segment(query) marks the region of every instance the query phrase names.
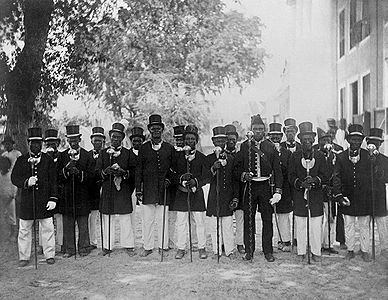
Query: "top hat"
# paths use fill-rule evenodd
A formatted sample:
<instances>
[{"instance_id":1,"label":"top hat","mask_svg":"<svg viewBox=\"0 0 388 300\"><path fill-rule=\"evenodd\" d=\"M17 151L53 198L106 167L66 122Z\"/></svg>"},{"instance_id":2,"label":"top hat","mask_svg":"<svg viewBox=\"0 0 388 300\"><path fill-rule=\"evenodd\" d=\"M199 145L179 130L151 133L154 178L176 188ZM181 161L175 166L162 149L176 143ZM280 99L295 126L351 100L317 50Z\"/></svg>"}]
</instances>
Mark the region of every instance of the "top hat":
<instances>
[{"instance_id":1,"label":"top hat","mask_svg":"<svg viewBox=\"0 0 388 300\"><path fill-rule=\"evenodd\" d=\"M239 136L237 132L236 127L232 124L228 124L224 126L226 135L235 135L237 139Z\"/></svg>"},{"instance_id":2,"label":"top hat","mask_svg":"<svg viewBox=\"0 0 388 300\"><path fill-rule=\"evenodd\" d=\"M223 137L227 138L225 131L225 127L221 126L217 126L212 129L213 133L213 137L211 138Z\"/></svg>"},{"instance_id":3,"label":"top hat","mask_svg":"<svg viewBox=\"0 0 388 300\"><path fill-rule=\"evenodd\" d=\"M41 141L43 140L42 135L42 129L39 127L34 127L32 128L28 128L28 141L36 140Z\"/></svg>"},{"instance_id":4,"label":"top hat","mask_svg":"<svg viewBox=\"0 0 388 300\"><path fill-rule=\"evenodd\" d=\"M90 137L90 138L97 137L101 137L105 139L106 138L104 132L104 128L100 127L96 126L98 127L93 127L92 129L92 133Z\"/></svg>"},{"instance_id":5,"label":"top hat","mask_svg":"<svg viewBox=\"0 0 388 300\"><path fill-rule=\"evenodd\" d=\"M335 127L336 125L336 120L333 118L328 118L327 121L328 126L331 127Z\"/></svg>"},{"instance_id":6,"label":"top hat","mask_svg":"<svg viewBox=\"0 0 388 300\"><path fill-rule=\"evenodd\" d=\"M79 125L67 125L66 128L66 136L67 138L72 137L79 137L82 135L79 132Z\"/></svg>"},{"instance_id":7,"label":"top hat","mask_svg":"<svg viewBox=\"0 0 388 300\"><path fill-rule=\"evenodd\" d=\"M178 126L174 126L173 129L174 133L174 137L182 137L185 130L185 126L183 125L176 125Z\"/></svg>"},{"instance_id":8,"label":"top hat","mask_svg":"<svg viewBox=\"0 0 388 300\"><path fill-rule=\"evenodd\" d=\"M118 122L112 124L112 128L109 132L109 136L114 132L116 132L120 133L124 136L125 136L124 129L125 129L124 125Z\"/></svg>"},{"instance_id":9,"label":"top hat","mask_svg":"<svg viewBox=\"0 0 388 300\"><path fill-rule=\"evenodd\" d=\"M283 132L281 131L282 125L283 124L277 123L270 123L269 126L269 134L281 134L282 136Z\"/></svg>"},{"instance_id":10,"label":"top hat","mask_svg":"<svg viewBox=\"0 0 388 300\"><path fill-rule=\"evenodd\" d=\"M363 126L359 124L349 124L348 129L348 136L359 136L364 137L363 130Z\"/></svg>"},{"instance_id":11,"label":"top hat","mask_svg":"<svg viewBox=\"0 0 388 300\"><path fill-rule=\"evenodd\" d=\"M292 118L286 118L288 119L284 120L284 125L283 130L285 133L286 129L290 128L294 128L297 133L298 131L298 127L296 125L296 120Z\"/></svg>"},{"instance_id":12,"label":"top hat","mask_svg":"<svg viewBox=\"0 0 388 300\"><path fill-rule=\"evenodd\" d=\"M135 137L141 137L144 141L145 139L145 137L143 133L143 129L140 127L133 127L131 130L131 134L129 138L132 139Z\"/></svg>"},{"instance_id":13,"label":"top hat","mask_svg":"<svg viewBox=\"0 0 388 300\"><path fill-rule=\"evenodd\" d=\"M382 142L384 141L383 136L383 130L379 128L372 128L371 127L369 137L368 135L367 140L377 140Z\"/></svg>"},{"instance_id":14,"label":"top hat","mask_svg":"<svg viewBox=\"0 0 388 300\"><path fill-rule=\"evenodd\" d=\"M56 129L47 129L45 132L44 136L45 136L44 140L45 142L50 141L60 141L60 139L58 137L58 130Z\"/></svg>"},{"instance_id":15,"label":"top hat","mask_svg":"<svg viewBox=\"0 0 388 300\"><path fill-rule=\"evenodd\" d=\"M12 137L7 135L7 137L6 135L1 143L2 144L4 144L8 142L8 143L15 144L14 139L13 141Z\"/></svg>"},{"instance_id":16,"label":"top hat","mask_svg":"<svg viewBox=\"0 0 388 300\"><path fill-rule=\"evenodd\" d=\"M149 125L148 123L147 127L149 130L150 126L154 125L158 125L162 126L163 130L164 128L164 124L162 123L162 119L160 115L156 114L153 114L149 116Z\"/></svg>"},{"instance_id":17,"label":"top hat","mask_svg":"<svg viewBox=\"0 0 388 300\"><path fill-rule=\"evenodd\" d=\"M251 125L258 124L265 125L260 115L261 114L259 114L251 116Z\"/></svg>"},{"instance_id":18,"label":"top hat","mask_svg":"<svg viewBox=\"0 0 388 300\"><path fill-rule=\"evenodd\" d=\"M330 137L332 136L328 133L330 132L325 132L322 128L318 127L317 126L318 140L318 141L323 138L326 137Z\"/></svg>"},{"instance_id":19,"label":"top hat","mask_svg":"<svg viewBox=\"0 0 388 300\"><path fill-rule=\"evenodd\" d=\"M300 139L302 136L307 135L313 135L315 138L316 134L313 130L313 124L310 122L306 121L299 124L299 131L298 138Z\"/></svg>"},{"instance_id":20,"label":"top hat","mask_svg":"<svg viewBox=\"0 0 388 300\"><path fill-rule=\"evenodd\" d=\"M197 140L198 140L198 128L194 125L188 125L185 127L184 136L188 134L191 134L195 135Z\"/></svg>"}]
</instances>

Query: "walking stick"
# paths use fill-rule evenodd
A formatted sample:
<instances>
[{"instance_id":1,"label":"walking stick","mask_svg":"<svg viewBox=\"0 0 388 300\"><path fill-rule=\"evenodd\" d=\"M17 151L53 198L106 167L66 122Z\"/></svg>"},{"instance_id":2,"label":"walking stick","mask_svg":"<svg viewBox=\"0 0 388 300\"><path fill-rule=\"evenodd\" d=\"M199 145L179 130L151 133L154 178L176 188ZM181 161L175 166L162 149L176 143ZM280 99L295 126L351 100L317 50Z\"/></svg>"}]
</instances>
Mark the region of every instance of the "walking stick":
<instances>
[{"instance_id":1,"label":"walking stick","mask_svg":"<svg viewBox=\"0 0 388 300\"><path fill-rule=\"evenodd\" d=\"M188 227L189 235L189 244L190 258L190 262L192 262L192 245L191 226L191 208L190 197L191 189L188 187L186 187L188 192L187 194L187 198L188 216L188 221L189 229ZM184 150L187 157L186 160L186 173L190 173L190 164L188 156L190 154L191 148L190 146L184 146L183 150Z\"/></svg>"},{"instance_id":2,"label":"walking stick","mask_svg":"<svg viewBox=\"0 0 388 300\"><path fill-rule=\"evenodd\" d=\"M371 181L372 201L372 259L375 260L375 197L374 176L374 171L376 156L378 154L378 150L374 144L369 144L367 147L369 152L371 163L371 169L370 173L371 177Z\"/></svg>"},{"instance_id":3,"label":"walking stick","mask_svg":"<svg viewBox=\"0 0 388 300\"><path fill-rule=\"evenodd\" d=\"M32 189L33 215L33 224L34 244L34 255L35 269L37 269L37 242L36 223L36 208L35 189L35 184ZM29 157L31 158L28 159L31 164L31 173L33 177L34 175L34 167L37 161L36 162L36 158Z\"/></svg>"},{"instance_id":4,"label":"walking stick","mask_svg":"<svg viewBox=\"0 0 388 300\"><path fill-rule=\"evenodd\" d=\"M295 220L294 209L293 207L292 218L292 253L294 253L295 241Z\"/></svg>"},{"instance_id":5,"label":"walking stick","mask_svg":"<svg viewBox=\"0 0 388 300\"><path fill-rule=\"evenodd\" d=\"M306 199L307 203L306 205L308 214L307 219L307 252L308 264L311 264L310 259L310 238L309 234L310 230L310 207L309 209L310 188L307 188L305 191L306 195ZM307 176L310 176L310 166L311 160L306 159L306 164Z\"/></svg>"},{"instance_id":6,"label":"walking stick","mask_svg":"<svg viewBox=\"0 0 388 300\"><path fill-rule=\"evenodd\" d=\"M217 261L219 264L219 259L220 255L219 250L220 242L219 229L220 231L219 216L219 209L220 193L219 184L220 178L219 180L220 175L219 170L218 168L216 171L216 208L217 228ZM217 160L219 159L220 153L222 150L220 147L216 147L214 151L216 156Z\"/></svg>"},{"instance_id":7,"label":"walking stick","mask_svg":"<svg viewBox=\"0 0 388 300\"><path fill-rule=\"evenodd\" d=\"M108 255L110 258L111 246L111 211L109 211L108 218ZM109 177L110 195L109 204L109 208L111 208L112 202L112 175L110 172ZM109 163L111 167L112 165L112 163L113 150L114 149L110 148L112 151L109 151Z\"/></svg>"},{"instance_id":8,"label":"walking stick","mask_svg":"<svg viewBox=\"0 0 388 300\"><path fill-rule=\"evenodd\" d=\"M328 217L327 215L328 221L327 219L328 223L328 241L329 247L328 245L329 250L328 251L330 256L331 254L331 235L330 237L331 229L330 221L331 207L331 200L329 197L328 202Z\"/></svg>"},{"instance_id":9,"label":"walking stick","mask_svg":"<svg viewBox=\"0 0 388 300\"><path fill-rule=\"evenodd\" d=\"M166 210L167 192L167 188L165 184L164 189L164 193L163 210L163 217L162 234L162 241L161 258L161 262L163 262L164 252L164 247L165 229L165 220Z\"/></svg>"},{"instance_id":10,"label":"walking stick","mask_svg":"<svg viewBox=\"0 0 388 300\"><path fill-rule=\"evenodd\" d=\"M274 213L275 217L275 222L277 229L279 237L280 242L283 244L283 240L282 239L280 230L278 222L278 218L276 204L277 203L273 204ZM274 193L274 189L275 185L273 181L273 177L271 175L271 181L270 185L271 189L271 195L275 194Z\"/></svg>"},{"instance_id":11,"label":"walking stick","mask_svg":"<svg viewBox=\"0 0 388 300\"><path fill-rule=\"evenodd\" d=\"M252 213L251 215L252 209L252 193L251 182L250 179L247 183L248 187L248 208L249 212L248 213L249 233L249 247L251 258L251 263L253 260L253 242L254 244L252 225ZM250 175L251 173L251 165L252 161L251 154L251 147L253 135L254 135L252 131L248 131L246 135L247 135L248 141L248 171Z\"/></svg>"},{"instance_id":12,"label":"walking stick","mask_svg":"<svg viewBox=\"0 0 388 300\"><path fill-rule=\"evenodd\" d=\"M73 235L74 251L75 249L74 255L75 260L76 258L77 249L76 242L76 215L75 196L75 174L72 174L72 198L73 216ZM77 150L73 149L70 149L69 152L70 159L73 161L76 161L75 155L77 154Z\"/></svg>"}]
</instances>

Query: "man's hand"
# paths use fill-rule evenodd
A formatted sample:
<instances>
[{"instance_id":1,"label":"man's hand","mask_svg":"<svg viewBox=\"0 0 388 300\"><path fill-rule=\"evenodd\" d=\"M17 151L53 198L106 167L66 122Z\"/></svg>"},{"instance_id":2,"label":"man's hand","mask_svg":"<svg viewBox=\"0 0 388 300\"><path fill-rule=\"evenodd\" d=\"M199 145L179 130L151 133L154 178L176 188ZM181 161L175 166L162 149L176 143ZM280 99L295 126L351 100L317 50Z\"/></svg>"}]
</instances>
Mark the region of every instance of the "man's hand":
<instances>
[{"instance_id":1,"label":"man's hand","mask_svg":"<svg viewBox=\"0 0 388 300\"><path fill-rule=\"evenodd\" d=\"M191 189L192 188L196 187L197 183L196 180L192 178L193 179L188 180L186 183L186 187Z\"/></svg>"},{"instance_id":2,"label":"man's hand","mask_svg":"<svg viewBox=\"0 0 388 300\"><path fill-rule=\"evenodd\" d=\"M108 167L103 170L103 172L104 174L111 175L113 174L114 168L113 170L111 166Z\"/></svg>"},{"instance_id":3,"label":"man's hand","mask_svg":"<svg viewBox=\"0 0 388 300\"><path fill-rule=\"evenodd\" d=\"M56 202L52 201L48 201L47 205L46 206L47 210L53 210L56 206Z\"/></svg>"},{"instance_id":4,"label":"man's hand","mask_svg":"<svg viewBox=\"0 0 388 300\"><path fill-rule=\"evenodd\" d=\"M253 177L253 173L251 172L246 172L243 177L243 181L251 181Z\"/></svg>"},{"instance_id":5,"label":"man's hand","mask_svg":"<svg viewBox=\"0 0 388 300\"><path fill-rule=\"evenodd\" d=\"M165 178L164 184L165 182L165 188L168 188L169 187L171 183L169 179Z\"/></svg>"},{"instance_id":6,"label":"man's hand","mask_svg":"<svg viewBox=\"0 0 388 300\"><path fill-rule=\"evenodd\" d=\"M28 187L30 187L36 185L36 184L38 180L37 176L31 176L28 180Z\"/></svg>"},{"instance_id":7,"label":"man's hand","mask_svg":"<svg viewBox=\"0 0 388 300\"><path fill-rule=\"evenodd\" d=\"M222 165L220 160L216 160L213 164L212 168L215 170L220 169Z\"/></svg>"},{"instance_id":8,"label":"man's hand","mask_svg":"<svg viewBox=\"0 0 388 300\"><path fill-rule=\"evenodd\" d=\"M277 203L281 200L281 194L277 193L274 193L273 197L271 198L269 202L270 202L271 205L273 205Z\"/></svg>"},{"instance_id":9,"label":"man's hand","mask_svg":"<svg viewBox=\"0 0 388 300\"><path fill-rule=\"evenodd\" d=\"M69 169L70 176L71 175L78 175L80 172L75 166Z\"/></svg>"},{"instance_id":10,"label":"man's hand","mask_svg":"<svg viewBox=\"0 0 388 300\"><path fill-rule=\"evenodd\" d=\"M237 208L239 201L239 199L237 198L233 198L229 204L229 207L231 210L235 210Z\"/></svg>"},{"instance_id":11,"label":"man's hand","mask_svg":"<svg viewBox=\"0 0 388 300\"><path fill-rule=\"evenodd\" d=\"M192 174L190 173L186 173L182 175L181 178L181 182L186 181L190 181L188 180L192 179Z\"/></svg>"},{"instance_id":12,"label":"man's hand","mask_svg":"<svg viewBox=\"0 0 388 300\"><path fill-rule=\"evenodd\" d=\"M142 202L143 197L143 193L141 192L136 192L136 195L137 201Z\"/></svg>"}]
</instances>

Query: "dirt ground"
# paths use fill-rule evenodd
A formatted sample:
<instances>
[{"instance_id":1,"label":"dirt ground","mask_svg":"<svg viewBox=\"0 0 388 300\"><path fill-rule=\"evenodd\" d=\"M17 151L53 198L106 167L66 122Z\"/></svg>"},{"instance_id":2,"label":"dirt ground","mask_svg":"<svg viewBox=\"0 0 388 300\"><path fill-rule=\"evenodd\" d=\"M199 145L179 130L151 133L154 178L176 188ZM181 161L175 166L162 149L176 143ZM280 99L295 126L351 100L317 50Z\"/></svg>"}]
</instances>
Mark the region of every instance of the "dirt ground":
<instances>
[{"instance_id":1,"label":"dirt ground","mask_svg":"<svg viewBox=\"0 0 388 300\"><path fill-rule=\"evenodd\" d=\"M164 262L160 262L160 257L156 249L150 256L143 258L138 256L130 257L122 250L115 250L110 257L99 256L99 249L94 250L89 256L75 259L57 256L55 265L47 265L41 254L37 271L32 262L25 268L18 268L17 245L2 241L0 245L0 299L7 299L178 299L283 299L388 299L388 259L380 256L378 246L376 262L364 263L359 255L350 262L343 259L346 251L341 251L340 255L324 256L321 263L308 264L300 262L296 254L286 253L275 250L276 262L267 263L261 252L257 251L253 262L244 262L240 256L233 260L223 256L219 263L209 255L208 259L200 260L197 252L193 252L193 263L187 254L182 260L175 260L175 250L170 250ZM137 216L138 223L136 240L137 252L141 250L140 214L142 209L138 209ZM257 227L257 249L261 249L261 228ZM209 238L207 249L211 255ZM277 240L275 236L274 246Z\"/></svg>"}]
</instances>

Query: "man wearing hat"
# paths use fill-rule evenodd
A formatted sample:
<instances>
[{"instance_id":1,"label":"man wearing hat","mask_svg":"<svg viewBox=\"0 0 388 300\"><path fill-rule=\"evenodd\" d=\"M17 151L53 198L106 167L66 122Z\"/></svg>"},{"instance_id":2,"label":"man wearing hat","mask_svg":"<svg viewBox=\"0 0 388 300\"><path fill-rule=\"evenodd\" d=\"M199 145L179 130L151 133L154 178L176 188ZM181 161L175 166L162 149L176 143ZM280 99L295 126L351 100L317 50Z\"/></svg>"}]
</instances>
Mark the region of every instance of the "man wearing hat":
<instances>
[{"instance_id":1,"label":"man wearing hat","mask_svg":"<svg viewBox=\"0 0 388 300\"><path fill-rule=\"evenodd\" d=\"M282 128L282 124L278 123L270 123L269 126L269 131L268 135L270 140L274 143L275 147L278 151L280 162L283 178L282 192L282 196L280 202L276 206L276 210L278 221L279 230L280 234L278 242L278 249L284 252L291 252L291 229L290 214L293 210L293 206L291 192L291 187L289 183L288 176L288 170L289 160L291 156L291 151L287 149L283 145L282 147L280 143L283 136Z\"/></svg>"},{"instance_id":2,"label":"man wearing hat","mask_svg":"<svg viewBox=\"0 0 388 300\"><path fill-rule=\"evenodd\" d=\"M46 153L53 159L55 167L57 166L58 157L59 153L58 149L60 142L60 138L58 138L58 130L56 129L50 128L45 131L44 136L44 141ZM63 244L63 214L62 216L63 208L60 204L62 202L59 200L56 207L54 211L54 223L56 231L55 239L56 241L56 245L58 245L60 249L59 253L64 253ZM62 186L58 184L58 197L59 199L62 193ZM40 239L41 237L41 231L40 233ZM41 238L40 241L41 246Z\"/></svg>"},{"instance_id":3,"label":"man wearing hat","mask_svg":"<svg viewBox=\"0 0 388 300\"><path fill-rule=\"evenodd\" d=\"M206 209L202 187L207 183L208 175L208 169L205 155L195 149L198 142L198 130L196 126L192 125L187 125L183 135L183 139L185 144L184 151L177 152L172 165L173 174L171 177L172 185L177 186L175 199L172 205L172 209L177 212L176 229L177 227L177 241L176 245L178 249L175 258L180 260L184 256L188 238L188 197L189 197L191 213L191 220L195 219L196 227L196 233L198 240L199 257L206 260L207 256L205 249L206 242L204 213Z\"/></svg>"},{"instance_id":4,"label":"man wearing hat","mask_svg":"<svg viewBox=\"0 0 388 300\"><path fill-rule=\"evenodd\" d=\"M286 137L286 141L282 142L281 141L281 146L285 148L293 153L301 149L301 144L295 140L297 132L298 132L298 128L296 125L296 120L292 118L289 118L284 121L284 124L283 131Z\"/></svg>"},{"instance_id":5,"label":"man wearing hat","mask_svg":"<svg viewBox=\"0 0 388 300\"><path fill-rule=\"evenodd\" d=\"M253 133L253 138L246 141L241 145L241 149L237 154L235 160L234 174L236 179L241 181L246 184L243 202L244 216L244 228L245 260L252 260L255 249L255 221L256 209L260 210L263 225L262 230L262 244L264 255L267 261L272 262L274 261L272 242L273 234L273 229L272 216L273 210L272 205L280 201L281 198L283 177L281 171L279 156L277 151L271 141L264 139L265 135L265 124L259 115L254 115L251 119L251 129ZM271 194L270 181L271 176L274 176L274 195Z\"/></svg>"},{"instance_id":6,"label":"man wearing hat","mask_svg":"<svg viewBox=\"0 0 388 300\"><path fill-rule=\"evenodd\" d=\"M234 210L234 215L236 223L236 229L235 242L237 246L237 249L240 254L245 254L244 243L243 233L244 223L244 213L242 204L243 184L239 181L239 192L237 196L238 200L239 200L237 205ZM225 132L227 136L227 139L225 152L234 159L237 153L237 149L236 147L239 136L237 132L236 128L233 124L229 124L225 126Z\"/></svg>"},{"instance_id":7,"label":"man wearing hat","mask_svg":"<svg viewBox=\"0 0 388 300\"><path fill-rule=\"evenodd\" d=\"M338 127L334 118L329 118L328 117L327 122L329 128L328 130L328 134L330 134L333 142L334 143L340 146L345 150L350 146L346 140L346 134L345 130L346 126L346 120L341 118L340 123L341 128Z\"/></svg>"},{"instance_id":8,"label":"man wearing hat","mask_svg":"<svg viewBox=\"0 0 388 300\"><path fill-rule=\"evenodd\" d=\"M379 151L380 145L384 142L383 135L383 130L379 128L371 128L369 136L365 139L368 145L373 144L376 149L370 153L370 157L373 163L374 169L374 189L375 197L374 208L371 215L374 213L374 216L376 223L379 236L381 255L388 257L388 231L386 219L387 213L386 188L386 184L388 181L388 157L383 154Z\"/></svg>"},{"instance_id":9,"label":"man wearing hat","mask_svg":"<svg viewBox=\"0 0 388 300\"><path fill-rule=\"evenodd\" d=\"M366 262L370 260L369 256L370 230L369 224L372 207L371 194L371 179L370 175L371 169L371 161L367 150L362 149L361 145L364 139L363 128L360 124L350 124L348 128L348 133L347 140L350 145L349 149L337 155L334 171L333 186L333 198L341 204L340 211L344 214L346 243L348 248L346 259L352 259L356 256L354 252L355 246L355 223L357 218L360 231L360 239L362 259Z\"/></svg>"},{"instance_id":10,"label":"man wearing hat","mask_svg":"<svg viewBox=\"0 0 388 300\"><path fill-rule=\"evenodd\" d=\"M154 241L153 234L154 230L153 226L156 220L158 227L158 247L161 252L162 243L163 213L166 208L168 213L168 207L164 208L165 189L167 189L170 182L169 178L169 173L172 163L175 151L172 145L162 140L162 134L165 127L159 114L154 114L149 117L148 129L151 136L150 140L141 145L139 152L138 163L136 169L136 193L138 200L143 202L143 232L144 250L141 256L147 256L152 253L154 246ZM165 234L163 246L168 250L168 234ZM168 218L165 218L165 232L168 232ZM169 199L167 198L166 202L168 206Z\"/></svg>"},{"instance_id":11,"label":"man wearing hat","mask_svg":"<svg viewBox=\"0 0 388 300\"><path fill-rule=\"evenodd\" d=\"M100 192L102 184L102 180L98 173L94 172L91 172L88 182L89 198L90 212L88 220L89 232L89 236L91 249L97 249L97 242L98 232L97 228L99 204L100 198ZM101 151L105 148L105 138L104 128L98 126L92 128L92 133L90 137L93 149L88 152L90 161L92 162L91 166L91 170L95 170L97 160L100 155Z\"/></svg>"},{"instance_id":12,"label":"man wearing hat","mask_svg":"<svg viewBox=\"0 0 388 300\"><path fill-rule=\"evenodd\" d=\"M29 152L19 157L16 162L11 177L12 183L21 189L21 196L20 213L18 242L19 254L19 266L22 267L28 265L31 254L32 230L35 216L35 220L39 221L39 227L42 233L42 238L43 252L47 263L52 264L56 261L54 260L55 252L55 243L53 219L53 209L55 208L57 200L57 178L55 166L53 160L45 153L41 153L42 145L42 132L41 128L28 128L28 138Z\"/></svg>"},{"instance_id":13,"label":"man wearing hat","mask_svg":"<svg viewBox=\"0 0 388 300\"><path fill-rule=\"evenodd\" d=\"M9 238L11 242L16 242L18 232L17 227L16 205L16 201L17 187L11 183L11 176L12 170L18 157L22 155L20 151L13 148L15 143L11 136L6 135L1 143L4 148L4 152L0 155L9 159L11 163L9 170L5 175L2 183L6 191L6 195L2 195L2 199L4 206L7 219L7 222L10 226L10 233Z\"/></svg>"},{"instance_id":14,"label":"man wearing hat","mask_svg":"<svg viewBox=\"0 0 388 300\"><path fill-rule=\"evenodd\" d=\"M59 183L63 185L63 193L61 199L63 203L63 218L64 244L65 252L63 257L67 258L75 255L77 248L75 244L76 224L78 227L78 253L82 256L87 256L90 252L90 245L88 221L90 211L89 200L89 190L88 183L92 170L92 161L88 152L79 146L81 139L81 135L79 132L79 125L66 125L66 137L70 147L66 150L59 153L57 165Z\"/></svg>"},{"instance_id":15,"label":"man wearing hat","mask_svg":"<svg viewBox=\"0 0 388 300\"><path fill-rule=\"evenodd\" d=\"M184 125L178 125L173 127L174 134L173 136L175 141L175 145L174 147L177 152L182 151L184 146L184 140L183 136L185 127Z\"/></svg>"},{"instance_id":16,"label":"man wearing hat","mask_svg":"<svg viewBox=\"0 0 388 300\"><path fill-rule=\"evenodd\" d=\"M103 214L103 243L104 247L102 253L104 255L111 253L114 247L115 235L115 220L118 220L120 227L120 246L123 247L129 256L134 256L135 237L132 225L132 219L133 207L131 197L133 192L134 184L133 185L135 171L133 157L128 149L121 145L125 136L124 125L120 123L114 123L109 133L111 144L109 148L102 150L97 160L96 170L103 181L100 202L100 213Z\"/></svg>"},{"instance_id":17,"label":"man wearing hat","mask_svg":"<svg viewBox=\"0 0 388 300\"><path fill-rule=\"evenodd\" d=\"M313 130L313 126L311 122L303 122L299 124L299 132L298 137L301 142L301 151L294 152L291 156L289 166L289 181L293 188L294 211L296 224L297 238L297 251L302 260L305 260L306 246L311 247L312 257L312 261L319 262L321 259L321 240L323 209L323 196L322 185L327 185L329 177L326 167L324 155L320 152L315 150L313 146L316 134ZM307 245L307 234L309 235L310 245ZM309 232L307 232L307 222L309 222Z\"/></svg>"},{"instance_id":18,"label":"man wearing hat","mask_svg":"<svg viewBox=\"0 0 388 300\"><path fill-rule=\"evenodd\" d=\"M133 146L129 149L130 153L130 158L131 168L135 171L136 167L138 157L138 153L141 146L144 143L145 139L143 128L139 127L133 127L131 130L130 140L132 145ZM132 201L133 211L131 214L131 219L132 227L134 234L135 237L136 235L136 208L139 204L136 197L135 185L135 181L134 180L130 183L132 184L131 189L132 190L133 190L131 197Z\"/></svg>"}]
</instances>

